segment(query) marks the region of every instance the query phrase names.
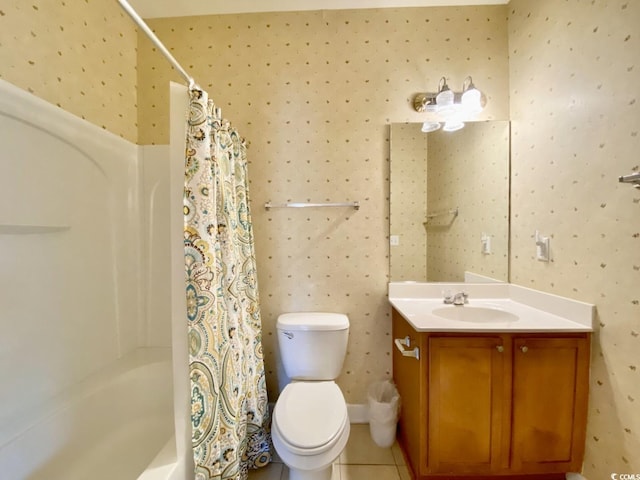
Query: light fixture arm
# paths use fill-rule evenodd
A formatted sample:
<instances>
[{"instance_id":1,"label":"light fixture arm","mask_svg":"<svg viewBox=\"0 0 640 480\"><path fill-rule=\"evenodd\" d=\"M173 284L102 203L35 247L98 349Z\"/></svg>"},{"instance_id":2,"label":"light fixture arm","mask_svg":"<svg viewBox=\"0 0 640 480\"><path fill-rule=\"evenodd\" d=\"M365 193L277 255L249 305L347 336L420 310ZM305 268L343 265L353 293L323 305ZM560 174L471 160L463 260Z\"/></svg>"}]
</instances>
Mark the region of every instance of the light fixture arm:
<instances>
[{"instance_id":1,"label":"light fixture arm","mask_svg":"<svg viewBox=\"0 0 640 480\"><path fill-rule=\"evenodd\" d=\"M471 76L467 76L464 80L462 86L462 93L463 93L468 90L473 89L475 89L475 87L473 83L472 78ZM468 80L468 84L467 82Z\"/></svg>"},{"instance_id":2,"label":"light fixture arm","mask_svg":"<svg viewBox=\"0 0 640 480\"><path fill-rule=\"evenodd\" d=\"M449 86L448 86L446 81L446 77L442 76L439 82L438 91L438 93L440 93L444 91L450 90Z\"/></svg>"}]
</instances>

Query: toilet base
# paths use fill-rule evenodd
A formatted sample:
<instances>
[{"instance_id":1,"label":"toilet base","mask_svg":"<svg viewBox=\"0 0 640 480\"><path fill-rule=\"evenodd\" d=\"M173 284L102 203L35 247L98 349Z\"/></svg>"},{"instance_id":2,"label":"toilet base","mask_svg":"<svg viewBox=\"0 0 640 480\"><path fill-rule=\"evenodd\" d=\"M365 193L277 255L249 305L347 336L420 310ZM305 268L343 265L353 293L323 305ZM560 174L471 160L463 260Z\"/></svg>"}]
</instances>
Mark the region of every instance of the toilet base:
<instances>
[{"instance_id":1,"label":"toilet base","mask_svg":"<svg viewBox=\"0 0 640 480\"><path fill-rule=\"evenodd\" d=\"M331 480L333 472L334 465L332 464L327 467L319 470L309 471L311 470L302 470L289 467L289 480Z\"/></svg>"}]
</instances>

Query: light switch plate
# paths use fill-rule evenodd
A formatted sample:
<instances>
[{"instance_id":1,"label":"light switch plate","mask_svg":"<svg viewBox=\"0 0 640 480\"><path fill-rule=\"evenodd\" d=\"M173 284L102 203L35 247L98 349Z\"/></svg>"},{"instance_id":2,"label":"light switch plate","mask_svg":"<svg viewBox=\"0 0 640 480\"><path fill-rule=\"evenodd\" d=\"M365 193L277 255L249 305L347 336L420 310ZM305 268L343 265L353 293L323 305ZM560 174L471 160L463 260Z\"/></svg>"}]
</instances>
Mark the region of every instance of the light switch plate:
<instances>
[{"instance_id":1,"label":"light switch plate","mask_svg":"<svg viewBox=\"0 0 640 480\"><path fill-rule=\"evenodd\" d=\"M485 255L488 255L492 253L491 246L491 236L488 234L483 232L481 236L481 253Z\"/></svg>"},{"instance_id":2,"label":"light switch plate","mask_svg":"<svg viewBox=\"0 0 640 480\"><path fill-rule=\"evenodd\" d=\"M536 252L536 258L538 261L549 262L550 260L550 240L549 236L543 236L536 230L535 234Z\"/></svg>"}]
</instances>

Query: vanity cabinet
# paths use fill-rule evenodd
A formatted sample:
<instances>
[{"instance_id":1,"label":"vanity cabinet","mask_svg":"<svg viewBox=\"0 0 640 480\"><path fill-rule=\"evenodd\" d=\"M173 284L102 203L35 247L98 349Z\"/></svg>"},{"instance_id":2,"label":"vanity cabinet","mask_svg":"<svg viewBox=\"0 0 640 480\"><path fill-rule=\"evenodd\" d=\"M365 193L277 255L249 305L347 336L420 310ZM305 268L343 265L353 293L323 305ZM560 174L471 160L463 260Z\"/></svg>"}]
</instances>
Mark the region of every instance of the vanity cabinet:
<instances>
[{"instance_id":1,"label":"vanity cabinet","mask_svg":"<svg viewBox=\"0 0 640 480\"><path fill-rule=\"evenodd\" d=\"M581 470L584 451L589 363L589 333L462 333L418 332L394 309L393 314L393 339L409 337L410 349L419 348L420 360L404 355L394 347L393 362L394 380L401 396L402 408L399 421L398 437L415 478L446 478L482 476L512 476L538 474L548 478L568 472Z\"/></svg>"},{"instance_id":2,"label":"vanity cabinet","mask_svg":"<svg viewBox=\"0 0 640 480\"><path fill-rule=\"evenodd\" d=\"M531 337L513 336L513 371L511 385L513 399L511 425L511 465L514 470L535 473L581 471L585 442L589 377L589 334L578 334L561 338L553 337Z\"/></svg>"},{"instance_id":3,"label":"vanity cabinet","mask_svg":"<svg viewBox=\"0 0 640 480\"><path fill-rule=\"evenodd\" d=\"M427 446L429 471L436 473L477 473L488 474L501 469L501 456L500 435L505 398L504 383L505 355L496 348L503 342L500 337L471 336L455 337L428 335L425 353L427 401Z\"/></svg>"}]
</instances>

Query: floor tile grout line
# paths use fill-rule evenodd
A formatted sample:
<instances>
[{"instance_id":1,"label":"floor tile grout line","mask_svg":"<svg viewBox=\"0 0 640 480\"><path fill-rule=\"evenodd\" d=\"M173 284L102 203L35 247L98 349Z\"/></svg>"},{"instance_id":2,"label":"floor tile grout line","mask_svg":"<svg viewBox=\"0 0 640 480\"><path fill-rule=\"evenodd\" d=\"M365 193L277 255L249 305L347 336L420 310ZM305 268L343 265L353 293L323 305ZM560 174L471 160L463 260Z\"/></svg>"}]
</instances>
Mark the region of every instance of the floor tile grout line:
<instances>
[{"instance_id":1,"label":"floor tile grout line","mask_svg":"<svg viewBox=\"0 0 640 480\"><path fill-rule=\"evenodd\" d=\"M355 441L357 446L354 452L357 458L363 451L356 449L369 446L378 449L380 453L384 453L384 459L382 463L370 463L371 458L361 458L353 463L349 461L349 455L345 455L347 448L339 455L335 462L338 472L339 477L332 480L342 480L343 467L347 468L351 466L364 467L395 467L395 471L397 476L397 480L403 480L401 467L406 467L406 462L401 448L396 441L391 447L385 448L378 447L367 434L369 429L363 426L354 428L352 427L354 431L358 431L358 435L352 436L350 440ZM278 458L269 463L280 465L279 469L280 473L279 480L287 480L288 467ZM262 479L265 480L272 480L275 475Z\"/></svg>"}]
</instances>

